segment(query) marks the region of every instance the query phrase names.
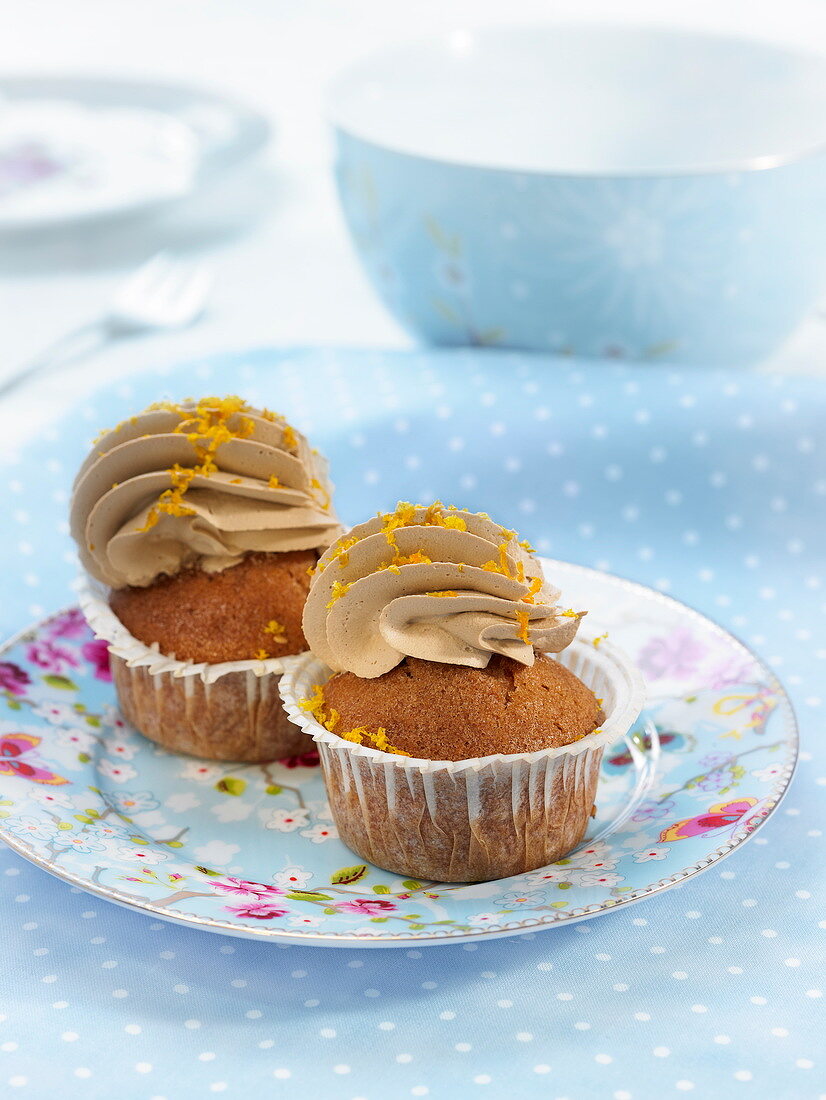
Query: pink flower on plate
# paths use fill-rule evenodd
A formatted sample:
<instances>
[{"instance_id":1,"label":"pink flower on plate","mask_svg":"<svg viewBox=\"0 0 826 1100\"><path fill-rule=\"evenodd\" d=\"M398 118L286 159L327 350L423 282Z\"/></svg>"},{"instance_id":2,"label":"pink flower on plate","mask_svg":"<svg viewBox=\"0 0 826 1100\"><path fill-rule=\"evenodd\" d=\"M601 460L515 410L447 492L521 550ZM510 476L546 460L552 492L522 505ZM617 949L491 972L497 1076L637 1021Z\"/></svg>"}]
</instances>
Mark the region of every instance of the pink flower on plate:
<instances>
[{"instance_id":1,"label":"pink flower on plate","mask_svg":"<svg viewBox=\"0 0 826 1100\"><path fill-rule=\"evenodd\" d=\"M27 686L32 682L27 672L12 662L2 661L0 665L0 689L7 691L14 695L23 695Z\"/></svg>"},{"instance_id":2,"label":"pink flower on plate","mask_svg":"<svg viewBox=\"0 0 826 1100\"><path fill-rule=\"evenodd\" d=\"M93 667L95 678L104 682L112 682L112 677L109 660L109 650L108 643L102 639L86 642L81 648L81 652L85 660Z\"/></svg>"},{"instance_id":3,"label":"pink flower on plate","mask_svg":"<svg viewBox=\"0 0 826 1100\"><path fill-rule=\"evenodd\" d=\"M79 663L76 657L71 651L61 647L49 640L42 640L34 642L27 646L26 653L27 659L32 663L52 674L62 674L69 667L77 667Z\"/></svg>"},{"instance_id":4,"label":"pink flower on plate","mask_svg":"<svg viewBox=\"0 0 826 1100\"><path fill-rule=\"evenodd\" d=\"M76 607L70 609L56 618L49 624L48 630L51 638L67 638L72 639L80 637L86 630L85 619L80 609Z\"/></svg>"},{"instance_id":5,"label":"pink flower on plate","mask_svg":"<svg viewBox=\"0 0 826 1100\"><path fill-rule=\"evenodd\" d=\"M222 893L258 898L270 895L279 895L283 892L277 887L253 881L243 880L233 877L227 877L212 884L214 889Z\"/></svg>"},{"instance_id":6,"label":"pink flower on plate","mask_svg":"<svg viewBox=\"0 0 826 1100\"><path fill-rule=\"evenodd\" d=\"M304 753L279 759L277 763L291 769L298 767L317 767L321 761L317 750L313 749Z\"/></svg>"},{"instance_id":7,"label":"pink flower on plate","mask_svg":"<svg viewBox=\"0 0 826 1100\"><path fill-rule=\"evenodd\" d=\"M651 638L638 655L637 662L641 669L650 679L655 680L666 677L685 678L695 673L700 662L707 652L706 646L697 640L688 628L679 628L670 634Z\"/></svg>"},{"instance_id":8,"label":"pink flower on plate","mask_svg":"<svg viewBox=\"0 0 826 1100\"><path fill-rule=\"evenodd\" d=\"M378 898L358 898L349 902L338 903L335 907L342 911L363 914L381 914L386 912L395 911L397 907L394 903L384 899Z\"/></svg>"},{"instance_id":9,"label":"pink flower on plate","mask_svg":"<svg viewBox=\"0 0 826 1100\"><path fill-rule=\"evenodd\" d=\"M252 902L248 904L237 906L225 906L224 909L239 917L254 918L252 919L263 920L275 919L283 916L290 911L286 908L277 906L264 902Z\"/></svg>"}]
</instances>

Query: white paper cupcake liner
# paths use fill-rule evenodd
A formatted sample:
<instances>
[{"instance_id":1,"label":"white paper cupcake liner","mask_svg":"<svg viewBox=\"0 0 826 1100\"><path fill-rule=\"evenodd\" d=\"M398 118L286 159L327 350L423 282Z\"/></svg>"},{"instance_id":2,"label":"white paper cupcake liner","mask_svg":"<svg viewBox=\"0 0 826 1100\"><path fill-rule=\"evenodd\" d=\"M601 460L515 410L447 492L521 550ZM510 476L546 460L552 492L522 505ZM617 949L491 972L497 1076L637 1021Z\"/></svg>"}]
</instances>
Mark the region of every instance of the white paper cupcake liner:
<instances>
[{"instance_id":1,"label":"white paper cupcake liner","mask_svg":"<svg viewBox=\"0 0 826 1100\"><path fill-rule=\"evenodd\" d=\"M511 876L558 860L580 842L592 812L603 749L626 734L642 709L645 693L642 677L630 660L614 646L579 639L560 654L552 656L579 677L601 700L605 719L599 731L569 745L521 754L502 754L459 761L434 761L398 756L343 740L323 727L299 705L333 674L312 654L302 655L282 677L279 688L288 715L319 747L332 812L342 839L360 856L381 867L407 876L444 881L475 881Z\"/></svg>"},{"instance_id":2,"label":"white paper cupcake liner","mask_svg":"<svg viewBox=\"0 0 826 1100\"><path fill-rule=\"evenodd\" d=\"M160 653L157 645L149 646L134 637L119 620L108 604L109 589L84 575L77 583L79 604L96 638L108 642L113 676L122 713L145 736L170 750L213 759L260 762L293 755L305 750L306 740L285 714L277 688L281 677L299 664L305 655L210 664L176 659Z\"/></svg>"}]
</instances>

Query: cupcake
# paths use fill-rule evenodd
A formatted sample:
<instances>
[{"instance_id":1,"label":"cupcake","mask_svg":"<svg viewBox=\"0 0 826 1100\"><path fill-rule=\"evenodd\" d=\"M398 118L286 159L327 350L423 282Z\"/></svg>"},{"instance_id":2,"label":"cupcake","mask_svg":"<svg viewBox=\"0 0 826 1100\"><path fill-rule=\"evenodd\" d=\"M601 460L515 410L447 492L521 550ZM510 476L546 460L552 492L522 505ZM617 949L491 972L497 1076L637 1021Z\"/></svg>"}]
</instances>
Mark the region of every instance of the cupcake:
<instances>
[{"instance_id":1,"label":"cupcake","mask_svg":"<svg viewBox=\"0 0 826 1100\"><path fill-rule=\"evenodd\" d=\"M517 874L557 861L580 843L593 812L603 747L628 731L642 704L640 676L611 645L575 639L584 612L558 604L560 593L548 584L530 547L489 517L436 504L426 508L404 504L344 534L318 561L304 610L303 629L311 650L282 680L281 691L289 714L318 744L332 813L342 839L363 859L400 875L443 881L482 881Z\"/></svg>"},{"instance_id":2,"label":"cupcake","mask_svg":"<svg viewBox=\"0 0 826 1100\"><path fill-rule=\"evenodd\" d=\"M340 533L324 459L280 415L250 407L239 397L156 404L98 437L76 478L71 503L71 527L87 577L80 600L95 635L108 641L111 667L123 715L144 735L168 749L215 759L263 761L299 753L305 743L283 710L277 688L279 678L307 647L302 627L303 606L317 558Z\"/></svg>"}]
</instances>

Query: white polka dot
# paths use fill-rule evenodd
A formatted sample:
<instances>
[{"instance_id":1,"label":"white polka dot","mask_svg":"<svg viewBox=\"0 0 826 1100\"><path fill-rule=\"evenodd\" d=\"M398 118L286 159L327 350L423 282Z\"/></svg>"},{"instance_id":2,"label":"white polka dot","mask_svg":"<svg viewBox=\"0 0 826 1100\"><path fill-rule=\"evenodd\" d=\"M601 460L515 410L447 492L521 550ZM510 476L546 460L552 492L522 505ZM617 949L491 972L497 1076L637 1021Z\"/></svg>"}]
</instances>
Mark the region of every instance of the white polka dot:
<instances>
[{"instance_id":1,"label":"white polka dot","mask_svg":"<svg viewBox=\"0 0 826 1100\"><path fill-rule=\"evenodd\" d=\"M143 1074L148 1073L152 1071L152 1064L145 1062L140 1062L135 1064L134 1068L136 1072Z\"/></svg>"},{"instance_id":2,"label":"white polka dot","mask_svg":"<svg viewBox=\"0 0 826 1100\"><path fill-rule=\"evenodd\" d=\"M757 995L750 998L750 1002L756 1005L763 1005L767 1004L767 1000L765 997Z\"/></svg>"},{"instance_id":3,"label":"white polka dot","mask_svg":"<svg viewBox=\"0 0 826 1100\"><path fill-rule=\"evenodd\" d=\"M624 992L628 991L629 987L627 984L621 983L617 983L612 986L614 991L619 992Z\"/></svg>"},{"instance_id":4,"label":"white polka dot","mask_svg":"<svg viewBox=\"0 0 826 1100\"><path fill-rule=\"evenodd\" d=\"M529 1042L533 1040L533 1034L529 1032L518 1032L515 1036L516 1040L522 1042Z\"/></svg>"},{"instance_id":5,"label":"white polka dot","mask_svg":"<svg viewBox=\"0 0 826 1100\"><path fill-rule=\"evenodd\" d=\"M808 1059L802 1058L798 1058L795 1063L798 1068L807 1069L813 1068L814 1062Z\"/></svg>"},{"instance_id":6,"label":"white polka dot","mask_svg":"<svg viewBox=\"0 0 826 1100\"><path fill-rule=\"evenodd\" d=\"M643 1012L634 1013L634 1019L641 1022L648 1022L651 1018L650 1014Z\"/></svg>"},{"instance_id":7,"label":"white polka dot","mask_svg":"<svg viewBox=\"0 0 826 1100\"><path fill-rule=\"evenodd\" d=\"M569 1001L573 999L573 995L571 993L563 992L558 994L557 995L557 999L561 1001L565 1002Z\"/></svg>"},{"instance_id":8,"label":"white polka dot","mask_svg":"<svg viewBox=\"0 0 826 1100\"><path fill-rule=\"evenodd\" d=\"M188 1019L184 1022L184 1026L188 1029L193 1030L197 1029L201 1027L201 1021L197 1019L193 1018L192 1019Z\"/></svg>"},{"instance_id":9,"label":"white polka dot","mask_svg":"<svg viewBox=\"0 0 826 1100\"><path fill-rule=\"evenodd\" d=\"M792 968L797 968L800 964L800 960L793 957L791 957L784 960L786 966Z\"/></svg>"},{"instance_id":10,"label":"white polka dot","mask_svg":"<svg viewBox=\"0 0 826 1100\"><path fill-rule=\"evenodd\" d=\"M448 1021L455 1019L456 1013L447 1009L439 1014L439 1018L443 1020Z\"/></svg>"},{"instance_id":11,"label":"white polka dot","mask_svg":"<svg viewBox=\"0 0 826 1100\"><path fill-rule=\"evenodd\" d=\"M13 1041L8 1041L0 1044L0 1051L4 1052L9 1053L13 1052L18 1049L18 1043Z\"/></svg>"},{"instance_id":12,"label":"white polka dot","mask_svg":"<svg viewBox=\"0 0 826 1100\"><path fill-rule=\"evenodd\" d=\"M731 1041L730 1036L723 1034L719 1034L714 1037L714 1042L720 1045L728 1045Z\"/></svg>"},{"instance_id":13,"label":"white polka dot","mask_svg":"<svg viewBox=\"0 0 826 1100\"><path fill-rule=\"evenodd\" d=\"M412 1096L425 1096L429 1094L429 1088L424 1085L413 1086L410 1091Z\"/></svg>"},{"instance_id":14,"label":"white polka dot","mask_svg":"<svg viewBox=\"0 0 826 1100\"><path fill-rule=\"evenodd\" d=\"M141 1034L142 1030L141 1026L136 1024L129 1024L124 1027L124 1032L131 1035L136 1035Z\"/></svg>"},{"instance_id":15,"label":"white polka dot","mask_svg":"<svg viewBox=\"0 0 826 1100\"><path fill-rule=\"evenodd\" d=\"M753 1076L752 1072L748 1070L739 1070L734 1072L733 1076L736 1080L746 1082L752 1080Z\"/></svg>"},{"instance_id":16,"label":"white polka dot","mask_svg":"<svg viewBox=\"0 0 826 1100\"><path fill-rule=\"evenodd\" d=\"M594 1061L600 1064L610 1064L613 1060L612 1056L605 1053L599 1053L594 1056Z\"/></svg>"},{"instance_id":17,"label":"white polka dot","mask_svg":"<svg viewBox=\"0 0 826 1100\"><path fill-rule=\"evenodd\" d=\"M28 1083L28 1079L24 1076L20 1075L16 1075L8 1078L8 1084L12 1087L23 1087Z\"/></svg>"},{"instance_id":18,"label":"white polka dot","mask_svg":"<svg viewBox=\"0 0 826 1100\"><path fill-rule=\"evenodd\" d=\"M708 1010L707 1006L700 1004L695 1004L691 1006L691 1011L697 1014L705 1014Z\"/></svg>"},{"instance_id":19,"label":"white polka dot","mask_svg":"<svg viewBox=\"0 0 826 1100\"><path fill-rule=\"evenodd\" d=\"M396 1062L400 1064L408 1064L413 1061L413 1056L409 1053L404 1052L397 1055L396 1058Z\"/></svg>"},{"instance_id":20,"label":"white polka dot","mask_svg":"<svg viewBox=\"0 0 826 1100\"><path fill-rule=\"evenodd\" d=\"M473 1078L474 1083L483 1085L491 1082L492 1078L488 1075L484 1074L480 1074Z\"/></svg>"},{"instance_id":21,"label":"white polka dot","mask_svg":"<svg viewBox=\"0 0 826 1100\"><path fill-rule=\"evenodd\" d=\"M223 1081L219 1081L209 1084L210 1091L215 1092L221 1092L226 1090L227 1086L227 1082Z\"/></svg>"},{"instance_id":22,"label":"white polka dot","mask_svg":"<svg viewBox=\"0 0 826 1100\"><path fill-rule=\"evenodd\" d=\"M291 1075L291 1071L286 1068L280 1067L273 1070L273 1076L278 1079L288 1079Z\"/></svg>"},{"instance_id":23,"label":"white polka dot","mask_svg":"<svg viewBox=\"0 0 826 1100\"><path fill-rule=\"evenodd\" d=\"M379 1029L387 1031L395 1029L396 1024L388 1021L385 1021L378 1024Z\"/></svg>"},{"instance_id":24,"label":"white polka dot","mask_svg":"<svg viewBox=\"0 0 826 1100\"><path fill-rule=\"evenodd\" d=\"M688 976L686 972L682 971L676 971L672 973L672 977L677 980L685 980Z\"/></svg>"},{"instance_id":25,"label":"white polka dot","mask_svg":"<svg viewBox=\"0 0 826 1100\"><path fill-rule=\"evenodd\" d=\"M539 1064L534 1067L534 1072L538 1074L546 1074L550 1072L551 1067L546 1064Z\"/></svg>"},{"instance_id":26,"label":"white polka dot","mask_svg":"<svg viewBox=\"0 0 826 1100\"><path fill-rule=\"evenodd\" d=\"M694 1083L688 1080L682 1079L675 1082L675 1088L681 1091L690 1091L694 1089Z\"/></svg>"},{"instance_id":27,"label":"white polka dot","mask_svg":"<svg viewBox=\"0 0 826 1100\"><path fill-rule=\"evenodd\" d=\"M189 986L185 984L181 983L182 984L177 984L173 987L173 991L178 994L183 995L189 993Z\"/></svg>"},{"instance_id":28,"label":"white polka dot","mask_svg":"<svg viewBox=\"0 0 826 1100\"><path fill-rule=\"evenodd\" d=\"M216 1056L215 1052L210 1051L206 1051L198 1054L198 1059L203 1062L210 1062L215 1060Z\"/></svg>"},{"instance_id":29,"label":"white polka dot","mask_svg":"<svg viewBox=\"0 0 826 1100\"><path fill-rule=\"evenodd\" d=\"M806 996L810 998L816 999L822 997L822 990L817 988L813 988L806 991Z\"/></svg>"},{"instance_id":30,"label":"white polka dot","mask_svg":"<svg viewBox=\"0 0 826 1100\"><path fill-rule=\"evenodd\" d=\"M472 1049L472 1045L466 1042L455 1043L454 1048L457 1052L464 1053L468 1052Z\"/></svg>"},{"instance_id":31,"label":"white polka dot","mask_svg":"<svg viewBox=\"0 0 826 1100\"><path fill-rule=\"evenodd\" d=\"M654 1048L652 1052L654 1056L661 1058L668 1057L671 1053L670 1049L664 1046L659 1046Z\"/></svg>"},{"instance_id":32,"label":"white polka dot","mask_svg":"<svg viewBox=\"0 0 826 1100\"><path fill-rule=\"evenodd\" d=\"M275 1045L273 1039L266 1039L268 1040L263 1040L258 1043L258 1047L265 1050L270 1049Z\"/></svg>"},{"instance_id":33,"label":"white polka dot","mask_svg":"<svg viewBox=\"0 0 826 1100\"><path fill-rule=\"evenodd\" d=\"M319 1035L324 1038L330 1039L331 1038L335 1038L337 1033L334 1028L323 1028L319 1030Z\"/></svg>"},{"instance_id":34,"label":"white polka dot","mask_svg":"<svg viewBox=\"0 0 826 1100\"><path fill-rule=\"evenodd\" d=\"M787 1029L782 1027L775 1027L771 1029L771 1034L776 1037L780 1037L782 1038L786 1037L790 1034Z\"/></svg>"},{"instance_id":35,"label":"white polka dot","mask_svg":"<svg viewBox=\"0 0 826 1100\"><path fill-rule=\"evenodd\" d=\"M86 1067L77 1067L73 1072L75 1076L81 1079L89 1079L92 1075L92 1070Z\"/></svg>"},{"instance_id":36,"label":"white polka dot","mask_svg":"<svg viewBox=\"0 0 826 1100\"><path fill-rule=\"evenodd\" d=\"M112 996L118 999L122 999L128 996L128 991L124 989L120 988L112 991Z\"/></svg>"}]
</instances>

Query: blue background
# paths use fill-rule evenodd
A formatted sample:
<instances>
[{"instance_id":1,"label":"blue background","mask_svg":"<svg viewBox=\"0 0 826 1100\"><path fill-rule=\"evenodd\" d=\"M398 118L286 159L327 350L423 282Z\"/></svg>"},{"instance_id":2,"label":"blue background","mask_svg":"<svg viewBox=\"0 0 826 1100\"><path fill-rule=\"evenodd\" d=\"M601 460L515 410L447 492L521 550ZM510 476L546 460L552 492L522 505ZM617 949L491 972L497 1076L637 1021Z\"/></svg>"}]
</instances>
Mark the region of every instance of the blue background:
<instances>
[{"instance_id":1,"label":"blue background","mask_svg":"<svg viewBox=\"0 0 826 1100\"><path fill-rule=\"evenodd\" d=\"M3 922L5 971L0 983L0 1094L34 1098L117 1097L139 1100L251 1095L373 1100L411 1096L639 1100L676 1096L820 1097L826 1090L822 1041L824 907L821 812L825 774L821 715L826 654L823 543L826 515L823 383L804 378L562 361L498 352L259 351L153 372L97 393L20 455L8 457L0 491L3 634L71 601L74 558L65 520L71 478L96 431L160 397L232 391L286 413L331 459L340 515L350 523L402 499L449 502L489 512L549 554L615 572L668 591L717 619L759 651L786 682L802 722L801 767L784 804L758 836L730 859L684 886L592 921L512 939L408 950L335 950L249 942L166 925L74 890L0 849L0 918Z\"/></svg>"}]
</instances>

